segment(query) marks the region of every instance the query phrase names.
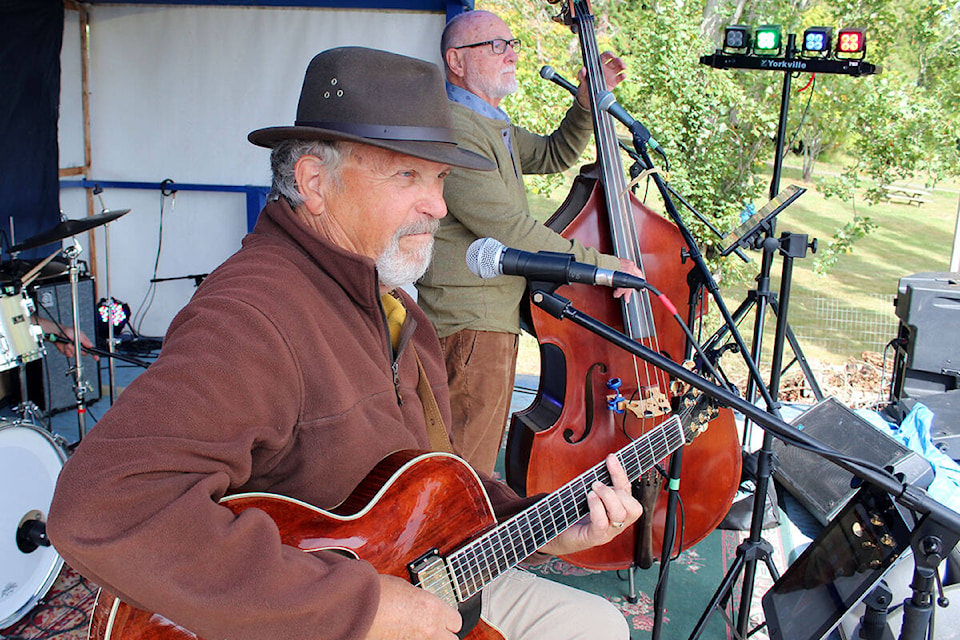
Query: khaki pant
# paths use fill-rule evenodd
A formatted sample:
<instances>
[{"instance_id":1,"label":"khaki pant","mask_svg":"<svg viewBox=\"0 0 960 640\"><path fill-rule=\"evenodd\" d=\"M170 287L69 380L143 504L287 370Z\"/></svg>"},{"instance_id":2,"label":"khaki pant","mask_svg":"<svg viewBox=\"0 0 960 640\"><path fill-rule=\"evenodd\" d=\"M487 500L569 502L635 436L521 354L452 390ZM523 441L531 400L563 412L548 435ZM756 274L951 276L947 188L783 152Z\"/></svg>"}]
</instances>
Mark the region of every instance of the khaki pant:
<instances>
[{"instance_id":1,"label":"khaki pant","mask_svg":"<svg viewBox=\"0 0 960 640\"><path fill-rule=\"evenodd\" d=\"M481 618L500 632L508 640L629 640L630 630L625 617L613 604L601 597L516 569L507 571L488 585L483 592Z\"/></svg>"},{"instance_id":2,"label":"khaki pant","mask_svg":"<svg viewBox=\"0 0 960 640\"><path fill-rule=\"evenodd\" d=\"M514 383L518 344L518 335L496 332L464 330L440 340L446 363L452 415L452 441L454 452L468 462L475 470L492 475L508 418Z\"/></svg>"}]
</instances>

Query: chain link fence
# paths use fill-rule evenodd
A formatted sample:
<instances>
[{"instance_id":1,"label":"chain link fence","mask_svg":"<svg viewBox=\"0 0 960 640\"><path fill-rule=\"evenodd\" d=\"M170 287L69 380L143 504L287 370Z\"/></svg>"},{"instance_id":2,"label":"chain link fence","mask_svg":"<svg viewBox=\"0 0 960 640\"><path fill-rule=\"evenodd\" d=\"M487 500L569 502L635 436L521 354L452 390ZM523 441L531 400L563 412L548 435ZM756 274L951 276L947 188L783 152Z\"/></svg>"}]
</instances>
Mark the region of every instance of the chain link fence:
<instances>
[{"instance_id":1,"label":"chain link fence","mask_svg":"<svg viewBox=\"0 0 960 640\"><path fill-rule=\"evenodd\" d=\"M895 295L875 294L866 298L866 302L858 306L852 306L843 299L822 296L793 298L791 304L802 309L804 313L794 313L794 306L790 309L790 324L803 349L811 348L830 355L832 360L858 357L864 352L882 353L890 342L897 337L899 321L894 306Z\"/></svg>"}]
</instances>

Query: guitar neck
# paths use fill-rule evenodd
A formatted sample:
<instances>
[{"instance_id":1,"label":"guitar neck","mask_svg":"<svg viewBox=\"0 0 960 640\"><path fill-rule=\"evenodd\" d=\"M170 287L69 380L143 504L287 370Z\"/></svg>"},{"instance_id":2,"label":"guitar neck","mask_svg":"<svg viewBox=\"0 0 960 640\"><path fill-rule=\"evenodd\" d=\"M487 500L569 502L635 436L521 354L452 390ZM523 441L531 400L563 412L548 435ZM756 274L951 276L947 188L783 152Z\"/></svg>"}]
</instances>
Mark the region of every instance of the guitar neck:
<instances>
[{"instance_id":1,"label":"guitar neck","mask_svg":"<svg viewBox=\"0 0 960 640\"><path fill-rule=\"evenodd\" d=\"M447 565L460 601L465 601L477 593L492 580L530 555L588 514L587 496L594 482L599 481L609 486L613 482L603 461L536 503L448 556ZM632 482L660 461L685 443L684 428L679 416L673 415L655 428L633 441L615 454Z\"/></svg>"}]
</instances>

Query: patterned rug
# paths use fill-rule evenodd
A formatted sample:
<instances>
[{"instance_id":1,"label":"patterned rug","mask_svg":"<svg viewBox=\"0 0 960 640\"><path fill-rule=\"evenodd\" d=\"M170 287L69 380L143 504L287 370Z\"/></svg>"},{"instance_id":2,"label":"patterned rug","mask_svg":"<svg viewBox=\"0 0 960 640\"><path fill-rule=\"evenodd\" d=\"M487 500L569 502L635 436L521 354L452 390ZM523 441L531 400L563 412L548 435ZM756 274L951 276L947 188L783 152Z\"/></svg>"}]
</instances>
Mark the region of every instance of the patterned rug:
<instances>
[{"instance_id":1,"label":"patterned rug","mask_svg":"<svg viewBox=\"0 0 960 640\"><path fill-rule=\"evenodd\" d=\"M660 637L664 640L679 640L690 636L735 559L738 545L747 537L746 532L716 530L695 546L682 552L671 564L668 572ZM635 598L629 598L629 585L627 572L598 572L572 566L559 559L552 560L530 570L551 579L604 596L619 608L630 624L632 639L649 638L654 626L654 595L660 570L659 563L647 571L635 571ZM710 614L702 630L701 638L712 640L736 637L727 624L731 611L737 611L742 593L742 571L732 590L726 610L716 609ZM764 621L759 599L773 582L765 567L758 566L753 592L750 630ZM776 532L766 531L763 537L774 546L774 561L777 567L783 567L779 536ZM750 637L755 640L767 639L762 628Z\"/></svg>"},{"instance_id":2,"label":"patterned rug","mask_svg":"<svg viewBox=\"0 0 960 640\"><path fill-rule=\"evenodd\" d=\"M0 630L0 638L7 640L84 640L87 636L89 616L94 604L98 588L69 567L64 566L60 574L40 604L11 627Z\"/></svg>"}]
</instances>

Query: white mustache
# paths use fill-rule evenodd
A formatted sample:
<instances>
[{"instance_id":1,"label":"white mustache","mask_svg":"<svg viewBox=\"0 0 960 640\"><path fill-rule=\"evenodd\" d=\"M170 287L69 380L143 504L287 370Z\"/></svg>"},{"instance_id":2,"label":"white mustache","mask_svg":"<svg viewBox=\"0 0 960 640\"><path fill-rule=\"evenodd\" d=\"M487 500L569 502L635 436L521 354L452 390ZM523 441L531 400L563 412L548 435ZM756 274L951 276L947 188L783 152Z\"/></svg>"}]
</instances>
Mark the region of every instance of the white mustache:
<instances>
[{"instance_id":1,"label":"white mustache","mask_svg":"<svg viewBox=\"0 0 960 640\"><path fill-rule=\"evenodd\" d=\"M400 228L396 233L395 237L399 238L408 235L412 235L428 233L434 236L439 227L440 223L439 219L430 219L427 220L415 222Z\"/></svg>"}]
</instances>

